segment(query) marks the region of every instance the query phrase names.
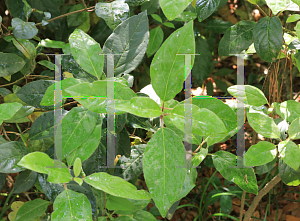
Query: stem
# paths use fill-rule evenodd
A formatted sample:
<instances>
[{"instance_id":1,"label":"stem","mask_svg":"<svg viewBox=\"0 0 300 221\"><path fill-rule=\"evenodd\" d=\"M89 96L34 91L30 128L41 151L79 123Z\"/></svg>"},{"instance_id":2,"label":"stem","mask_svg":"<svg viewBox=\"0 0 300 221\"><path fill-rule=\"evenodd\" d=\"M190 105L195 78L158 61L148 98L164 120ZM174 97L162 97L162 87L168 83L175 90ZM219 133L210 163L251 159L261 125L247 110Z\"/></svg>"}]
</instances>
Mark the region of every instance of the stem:
<instances>
[{"instance_id":1,"label":"stem","mask_svg":"<svg viewBox=\"0 0 300 221\"><path fill-rule=\"evenodd\" d=\"M246 191L243 190L243 195L242 196L241 203L240 212L239 221L242 221L243 215L244 206L245 202Z\"/></svg>"},{"instance_id":2,"label":"stem","mask_svg":"<svg viewBox=\"0 0 300 221\"><path fill-rule=\"evenodd\" d=\"M195 153L200 149L201 149L203 145L207 140L209 136L204 140L203 141L193 153Z\"/></svg>"},{"instance_id":3,"label":"stem","mask_svg":"<svg viewBox=\"0 0 300 221\"><path fill-rule=\"evenodd\" d=\"M8 84L2 85L0 85L0 88L3 87L11 85L27 77L25 76L19 79L14 82Z\"/></svg>"},{"instance_id":4,"label":"stem","mask_svg":"<svg viewBox=\"0 0 300 221\"><path fill-rule=\"evenodd\" d=\"M283 30L289 34L294 36L297 37L298 37L298 35L290 30L286 28L283 27Z\"/></svg>"},{"instance_id":5,"label":"stem","mask_svg":"<svg viewBox=\"0 0 300 221\"><path fill-rule=\"evenodd\" d=\"M263 189L259 191L257 196L254 199L249 208L245 214L244 221L249 221L250 217L251 219L252 214L255 210L257 206L262 198L264 196L277 184L281 181L281 178L279 174L278 174L267 184L266 185Z\"/></svg>"},{"instance_id":6,"label":"stem","mask_svg":"<svg viewBox=\"0 0 300 221\"><path fill-rule=\"evenodd\" d=\"M48 23L52 21L57 20L57 19L65 17L69 15L75 14L80 12L87 11L91 10L95 8L95 6L93 6L89 8L86 8L79 10L68 13L67 13L63 15L58 16L49 20L47 20ZM40 23L37 23L36 26L42 25L41 21Z\"/></svg>"},{"instance_id":7,"label":"stem","mask_svg":"<svg viewBox=\"0 0 300 221\"><path fill-rule=\"evenodd\" d=\"M264 16L268 17L268 16L262 9L261 7L260 9L260 5L259 7L256 3L256 5L260 11L264 14Z\"/></svg>"},{"instance_id":8,"label":"stem","mask_svg":"<svg viewBox=\"0 0 300 221\"><path fill-rule=\"evenodd\" d=\"M3 125L1 125L3 133L5 137L8 141L11 141L9 137L7 136L6 131Z\"/></svg>"}]
</instances>

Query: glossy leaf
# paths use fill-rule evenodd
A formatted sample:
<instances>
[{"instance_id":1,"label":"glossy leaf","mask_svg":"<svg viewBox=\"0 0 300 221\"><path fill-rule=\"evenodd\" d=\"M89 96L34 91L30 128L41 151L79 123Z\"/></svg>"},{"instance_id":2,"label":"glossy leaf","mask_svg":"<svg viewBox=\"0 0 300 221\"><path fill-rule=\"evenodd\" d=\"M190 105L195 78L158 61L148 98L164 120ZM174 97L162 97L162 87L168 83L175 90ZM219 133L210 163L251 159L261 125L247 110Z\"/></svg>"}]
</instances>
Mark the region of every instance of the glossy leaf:
<instances>
[{"instance_id":1,"label":"glossy leaf","mask_svg":"<svg viewBox=\"0 0 300 221\"><path fill-rule=\"evenodd\" d=\"M162 10L164 14L167 18L170 21L174 19L182 13L187 7L190 3L193 0L160 0L159 2Z\"/></svg>"},{"instance_id":2,"label":"glossy leaf","mask_svg":"<svg viewBox=\"0 0 300 221\"><path fill-rule=\"evenodd\" d=\"M136 210L136 207L127 199L118 197L111 195L109 195L106 200L106 208L109 210L117 210L128 211L132 211Z\"/></svg>"},{"instance_id":3,"label":"glossy leaf","mask_svg":"<svg viewBox=\"0 0 300 221\"><path fill-rule=\"evenodd\" d=\"M37 173L34 171L28 170L24 170L26 171L21 172L17 178L14 185L14 193L21 193L26 191L30 189L35 183L37 179Z\"/></svg>"},{"instance_id":4,"label":"glossy leaf","mask_svg":"<svg viewBox=\"0 0 300 221\"><path fill-rule=\"evenodd\" d=\"M276 113L279 115L284 119L289 122L293 122L295 119L300 117L300 103L297 102L293 100L283 101L280 105L279 104L276 108Z\"/></svg>"},{"instance_id":5,"label":"glossy leaf","mask_svg":"<svg viewBox=\"0 0 300 221\"><path fill-rule=\"evenodd\" d=\"M47 39L42 39L41 43L40 41L38 45L39 46L50 48L63 48L65 44L65 43L61 41L57 41L46 38Z\"/></svg>"},{"instance_id":6,"label":"glossy leaf","mask_svg":"<svg viewBox=\"0 0 300 221\"><path fill-rule=\"evenodd\" d=\"M79 29L77 29L70 35L69 40L70 44L71 52L74 57L76 61L84 70L100 79L102 75L104 60L104 56L102 55L98 55L103 53L99 43L98 43L92 38L83 31Z\"/></svg>"},{"instance_id":7,"label":"glossy leaf","mask_svg":"<svg viewBox=\"0 0 300 221\"><path fill-rule=\"evenodd\" d=\"M115 109L126 112L142 117L150 118L153 117L157 117L161 115L162 113L161 109L157 103L153 100L151 98L145 97L134 97L128 102L129 101L125 101L122 103L115 104Z\"/></svg>"},{"instance_id":8,"label":"glossy leaf","mask_svg":"<svg viewBox=\"0 0 300 221\"><path fill-rule=\"evenodd\" d=\"M20 57L15 54L11 53L4 53L0 52L0 77L9 76L19 71L24 67L25 63L25 61Z\"/></svg>"},{"instance_id":9,"label":"glossy leaf","mask_svg":"<svg viewBox=\"0 0 300 221\"><path fill-rule=\"evenodd\" d=\"M48 201L40 199L35 199L31 201L29 201L27 202L22 205L17 212L16 216L15 221L30 221L35 220L40 217L43 216L46 210L50 203Z\"/></svg>"},{"instance_id":10,"label":"glossy leaf","mask_svg":"<svg viewBox=\"0 0 300 221\"><path fill-rule=\"evenodd\" d=\"M300 118L298 118L293 121L292 122L290 126L288 132L290 140L291 139L300 139Z\"/></svg>"},{"instance_id":11,"label":"glossy leaf","mask_svg":"<svg viewBox=\"0 0 300 221\"><path fill-rule=\"evenodd\" d=\"M30 115L32 112L33 114L33 112L35 108L31 106L22 106L20 110L15 114L14 114L12 118L5 120L3 121L6 123L19 123L28 122L30 121L26 116Z\"/></svg>"},{"instance_id":12,"label":"glossy leaf","mask_svg":"<svg viewBox=\"0 0 300 221\"><path fill-rule=\"evenodd\" d=\"M64 158L73 151L84 142L94 129L97 121L97 114L88 110L83 107L76 107L71 109L68 113L62 120L62 124L58 125L58 127L62 127L62 134L57 136L62 136L62 157Z\"/></svg>"},{"instance_id":13,"label":"glossy leaf","mask_svg":"<svg viewBox=\"0 0 300 221\"><path fill-rule=\"evenodd\" d=\"M296 170L295 170L288 165L281 159L279 159L279 173L282 180L286 185L292 186L296 186L300 185L300 168L299 168Z\"/></svg>"},{"instance_id":14,"label":"glossy leaf","mask_svg":"<svg viewBox=\"0 0 300 221\"><path fill-rule=\"evenodd\" d=\"M89 19L89 12L85 11L82 12L73 14L67 16L67 21L68 27L77 27L82 24L87 20ZM78 10L83 9L86 7L81 3L79 4L74 4L71 8L69 12L77 11Z\"/></svg>"},{"instance_id":15,"label":"glossy leaf","mask_svg":"<svg viewBox=\"0 0 300 221\"><path fill-rule=\"evenodd\" d=\"M294 22L300 19L300 15L298 14L292 14L294 15L290 15L287 20L286 23Z\"/></svg>"},{"instance_id":16,"label":"glossy leaf","mask_svg":"<svg viewBox=\"0 0 300 221\"><path fill-rule=\"evenodd\" d=\"M17 111L19 111L22 106L22 104L18 103L2 103L4 104L0 104L0 125L2 124L3 120L10 119L13 115L17 113Z\"/></svg>"},{"instance_id":17,"label":"glossy leaf","mask_svg":"<svg viewBox=\"0 0 300 221\"><path fill-rule=\"evenodd\" d=\"M272 11L275 16L278 12L279 12L285 9L291 4L291 0L283 0L279 1L273 0L267 0L265 1L268 6Z\"/></svg>"},{"instance_id":18,"label":"glossy leaf","mask_svg":"<svg viewBox=\"0 0 300 221\"><path fill-rule=\"evenodd\" d=\"M224 35L219 44L218 51L220 56L229 56L229 54L239 54L244 50L248 48L253 42L253 30L256 24L255 22L249 21L239 21L238 23L232 26L230 27L232 28L227 29Z\"/></svg>"},{"instance_id":19,"label":"glossy leaf","mask_svg":"<svg viewBox=\"0 0 300 221\"><path fill-rule=\"evenodd\" d=\"M205 148L201 148L199 152L194 155L192 159L193 166L199 166L199 165L205 158L208 152L209 151Z\"/></svg>"},{"instance_id":20,"label":"glossy leaf","mask_svg":"<svg viewBox=\"0 0 300 221\"><path fill-rule=\"evenodd\" d=\"M106 3L102 2L97 3L95 7L95 12L97 16L103 18L108 26L113 30L114 29L120 24L126 20L129 16L129 7L127 3L125 3L125 0L117 0L110 3Z\"/></svg>"},{"instance_id":21,"label":"glossy leaf","mask_svg":"<svg viewBox=\"0 0 300 221\"><path fill-rule=\"evenodd\" d=\"M0 153L1 151L0 160L0 172L3 173L15 173L19 172L23 170L23 168L17 165L21 158L26 155L29 151L27 147L25 147L23 143L15 141L11 141L0 145Z\"/></svg>"},{"instance_id":22,"label":"glossy leaf","mask_svg":"<svg viewBox=\"0 0 300 221\"><path fill-rule=\"evenodd\" d=\"M148 44L147 50L146 52L148 57L151 57L158 49L163 41L164 35L164 34L160 26L158 26L150 31L149 46Z\"/></svg>"},{"instance_id":23,"label":"glossy leaf","mask_svg":"<svg viewBox=\"0 0 300 221\"><path fill-rule=\"evenodd\" d=\"M67 183L71 181L72 179L72 177L70 173L68 168L63 164L64 167L60 168L56 168L52 166L53 167L48 167L44 168L47 170L48 177L47 180L51 183Z\"/></svg>"},{"instance_id":24,"label":"glossy leaf","mask_svg":"<svg viewBox=\"0 0 300 221\"><path fill-rule=\"evenodd\" d=\"M146 144L139 144L141 145L136 145L131 147L131 152L130 157L121 156L119 159L120 165L122 168L122 178L127 181L128 181L134 178L142 173L143 171L142 158L143 160L144 153L146 146Z\"/></svg>"},{"instance_id":25,"label":"glossy leaf","mask_svg":"<svg viewBox=\"0 0 300 221\"><path fill-rule=\"evenodd\" d=\"M113 176L103 172L99 173L95 173L88 176L84 178L84 181L95 188L103 191L111 195L129 199L142 200L149 199L151 198L149 194L149 193L144 190L137 190L135 186L119 177Z\"/></svg>"},{"instance_id":26,"label":"glossy leaf","mask_svg":"<svg viewBox=\"0 0 300 221\"><path fill-rule=\"evenodd\" d=\"M216 114L209 110L204 108L199 108L195 105L192 104L192 108L190 105L184 104L180 104L175 107L172 111L172 115L170 115L170 119L176 127L183 131L184 131L185 117L185 109L186 107L189 111L191 108L192 112L192 116L191 114L192 122L192 133L195 133L202 136L207 136L215 134L219 134L224 132L227 131L224 124L221 120Z\"/></svg>"},{"instance_id":27,"label":"glossy leaf","mask_svg":"<svg viewBox=\"0 0 300 221\"><path fill-rule=\"evenodd\" d=\"M282 26L281 22L279 18L275 16L271 17L264 17L258 21L258 22L255 26L253 32L253 37L255 49L260 58L268 62L274 62L276 59L281 49L283 42L283 35Z\"/></svg>"},{"instance_id":28,"label":"glossy leaf","mask_svg":"<svg viewBox=\"0 0 300 221\"><path fill-rule=\"evenodd\" d=\"M245 165L248 166L257 166L264 165L274 160L277 154L277 150L275 145L269 142L265 141L260 141L259 143L251 146L246 153L244 157L245 157Z\"/></svg>"},{"instance_id":29,"label":"glossy leaf","mask_svg":"<svg viewBox=\"0 0 300 221\"><path fill-rule=\"evenodd\" d=\"M168 210L172 205L172 204L178 200L178 195L183 186L186 174L185 159L185 150L181 140L173 131L167 128L162 127L153 135L151 139L148 143L144 154L143 163L144 176L151 196L160 212L163 218L165 217Z\"/></svg>"},{"instance_id":30,"label":"glossy leaf","mask_svg":"<svg viewBox=\"0 0 300 221\"><path fill-rule=\"evenodd\" d=\"M232 96L237 97L239 90L244 90L245 96L245 100L240 100L241 102L245 102L245 104L256 106L260 106L265 104L268 103L268 102L265 96L262 91L255 87L250 85L240 86L242 85L235 85L228 88L228 91Z\"/></svg>"},{"instance_id":31,"label":"glossy leaf","mask_svg":"<svg viewBox=\"0 0 300 221\"><path fill-rule=\"evenodd\" d=\"M152 61L150 69L151 83L156 93L163 101L167 101L174 98L176 94L182 90L182 86L184 81L184 55L176 55L186 53L191 54L195 54L195 45L193 29L193 23L191 20L189 23L173 32L163 44L157 52L154 57ZM175 44L179 47L174 47ZM171 3L173 1L167 1Z\"/></svg>"},{"instance_id":32,"label":"glossy leaf","mask_svg":"<svg viewBox=\"0 0 300 221\"><path fill-rule=\"evenodd\" d=\"M80 193L67 189L61 193L57 196L53 205L53 212L51 215L51 221L70 220L81 220L92 221L92 212L91 205L88 199L84 194Z\"/></svg>"},{"instance_id":33,"label":"glossy leaf","mask_svg":"<svg viewBox=\"0 0 300 221\"><path fill-rule=\"evenodd\" d=\"M98 115L98 119L95 127L93 131L89 137L79 146L69 154L68 153L67 159L68 165L71 166L73 165L77 157L78 158L82 161L80 162L82 162L89 158L94 152L97 148L100 142L101 136L102 117Z\"/></svg>"},{"instance_id":34,"label":"glossy leaf","mask_svg":"<svg viewBox=\"0 0 300 221\"><path fill-rule=\"evenodd\" d=\"M271 138L280 138L280 131L273 119L268 116L264 114L260 113L256 112L258 113L248 113L247 116L248 121L251 127L258 133L266 137Z\"/></svg>"},{"instance_id":35,"label":"glossy leaf","mask_svg":"<svg viewBox=\"0 0 300 221\"><path fill-rule=\"evenodd\" d=\"M82 166L80 158L76 158L74 162L73 171L74 169L74 174L77 178L81 172L82 168L81 169Z\"/></svg>"},{"instance_id":36,"label":"glossy leaf","mask_svg":"<svg viewBox=\"0 0 300 221\"><path fill-rule=\"evenodd\" d=\"M233 154L228 152L223 151L219 151L215 153L214 153L212 158L214 164L216 168L222 175L226 180L236 183L238 186L247 192L257 194L258 192L257 182L256 177L252 168L238 168L237 166L236 159L236 155ZM247 175L247 179L248 183L246 183L245 179L245 175Z\"/></svg>"},{"instance_id":37,"label":"glossy leaf","mask_svg":"<svg viewBox=\"0 0 300 221\"><path fill-rule=\"evenodd\" d=\"M287 140L283 141L278 144L278 151L282 160L289 166L295 170L296 170L299 168L300 164L299 160L297 160L300 156L300 147L295 144L294 142Z\"/></svg>"},{"instance_id":38,"label":"glossy leaf","mask_svg":"<svg viewBox=\"0 0 300 221\"><path fill-rule=\"evenodd\" d=\"M45 80L38 80L29 83L24 86L19 90L17 91L16 95L23 101L28 104L37 108L48 109L53 109L53 106L44 106L40 105L40 103L48 87L52 84L53 84L53 81Z\"/></svg>"},{"instance_id":39,"label":"glossy leaf","mask_svg":"<svg viewBox=\"0 0 300 221\"><path fill-rule=\"evenodd\" d=\"M127 19L114 30L113 34L110 35L106 41L103 47L103 53L108 54L120 54L118 55L114 55L114 73L117 77L122 74L126 74L131 72L133 70L139 65L142 60L147 49L149 38L149 31L148 18L146 12L142 12Z\"/></svg>"},{"instance_id":40,"label":"glossy leaf","mask_svg":"<svg viewBox=\"0 0 300 221\"><path fill-rule=\"evenodd\" d=\"M196 11L198 18L199 22L201 22L210 16L217 8L220 2L220 0L197 0L196 3Z\"/></svg>"},{"instance_id":41,"label":"glossy leaf","mask_svg":"<svg viewBox=\"0 0 300 221\"><path fill-rule=\"evenodd\" d=\"M11 24L13 29L13 33L15 37L22 39L31 39L38 33L38 29L36 27L34 22L25 22L18 18L13 18Z\"/></svg>"}]
</instances>

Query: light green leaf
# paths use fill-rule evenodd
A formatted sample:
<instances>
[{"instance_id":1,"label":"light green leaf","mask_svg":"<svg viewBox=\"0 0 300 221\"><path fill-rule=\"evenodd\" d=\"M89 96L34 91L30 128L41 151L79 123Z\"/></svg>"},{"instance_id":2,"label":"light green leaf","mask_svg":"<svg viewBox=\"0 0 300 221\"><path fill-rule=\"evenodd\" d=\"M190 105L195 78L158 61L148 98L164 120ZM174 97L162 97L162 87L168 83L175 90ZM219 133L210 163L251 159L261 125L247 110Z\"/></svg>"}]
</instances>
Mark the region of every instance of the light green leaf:
<instances>
[{"instance_id":1,"label":"light green leaf","mask_svg":"<svg viewBox=\"0 0 300 221\"><path fill-rule=\"evenodd\" d=\"M300 19L300 15L298 14L294 14L290 16L289 16L286 22L287 23L294 22Z\"/></svg>"},{"instance_id":2,"label":"light green leaf","mask_svg":"<svg viewBox=\"0 0 300 221\"><path fill-rule=\"evenodd\" d=\"M236 183L238 186L247 192L251 193L258 194L258 190L256 177L253 169L251 168L238 168L237 165L236 158L237 156L231 153L224 151L219 151L215 153L212 155L213 162L217 170L221 173L223 177L229 181ZM245 179L245 175L247 175L247 179L248 183L246 183Z\"/></svg>"},{"instance_id":3,"label":"light green leaf","mask_svg":"<svg viewBox=\"0 0 300 221\"><path fill-rule=\"evenodd\" d=\"M151 15L153 18L154 19L159 22L162 23L162 20L160 16L156 14L151 14Z\"/></svg>"},{"instance_id":4,"label":"light green leaf","mask_svg":"<svg viewBox=\"0 0 300 221\"><path fill-rule=\"evenodd\" d=\"M274 16L275 17L265 17L261 18L255 26L253 32L253 37L255 49L258 55L265 61L270 62L274 62L276 59L281 49L283 42L283 34L282 25L280 20L278 17Z\"/></svg>"},{"instance_id":5,"label":"light green leaf","mask_svg":"<svg viewBox=\"0 0 300 221\"><path fill-rule=\"evenodd\" d=\"M199 166L199 165L205 158L208 152L208 149L204 148L201 148L200 151L193 156L192 161L194 167Z\"/></svg>"},{"instance_id":6,"label":"light green leaf","mask_svg":"<svg viewBox=\"0 0 300 221\"><path fill-rule=\"evenodd\" d=\"M56 48L63 48L65 44L64 42L60 41L51 40L47 38L45 39L43 39L40 43L39 41L38 47L43 46L41 47Z\"/></svg>"},{"instance_id":7,"label":"light green leaf","mask_svg":"<svg viewBox=\"0 0 300 221\"><path fill-rule=\"evenodd\" d=\"M163 25L170 28L174 28L175 30L175 27L173 23L169 22L164 22Z\"/></svg>"},{"instance_id":8,"label":"light green leaf","mask_svg":"<svg viewBox=\"0 0 300 221\"><path fill-rule=\"evenodd\" d=\"M95 173L88 176L84 178L84 181L95 188L103 191L110 194L111 195L124 198L140 200L150 199L151 198L149 194L149 193L144 190L137 190L135 186L119 177L110 175L106 173L102 172L98 173Z\"/></svg>"},{"instance_id":9,"label":"light green leaf","mask_svg":"<svg viewBox=\"0 0 300 221\"><path fill-rule=\"evenodd\" d=\"M299 6L300 6L300 0L292 0L292 2L293 2Z\"/></svg>"},{"instance_id":10,"label":"light green leaf","mask_svg":"<svg viewBox=\"0 0 300 221\"><path fill-rule=\"evenodd\" d=\"M271 138L280 138L280 131L279 129L272 118L262 113L257 113L248 113L247 115L248 121L251 127L258 133L266 137Z\"/></svg>"},{"instance_id":11,"label":"light green leaf","mask_svg":"<svg viewBox=\"0 0 300 221\"><path fill-rule=\"evenodd\" d=\"M25 22L18 18L13 18L11 24L12 24L13 32L14 36L18 38L25 39L31 39L38 33L38 29L36 27L34 22Z\"/></svg>"},{"instance_id":12,"label":"light green leaf","mask_svg":"<svg viewBox=\"0 0 300 221\"><path fill-rule=\"evenodd\" d=\"M289 128L288 135L289 133L289 138L292 139L300 139L300 118L296 118L298 119L293 120Z\"/></svg>"},{"instance_id":13,"label":"light green leaf","mask_svg":"<svg viewBox=\"0 0 300 221\"><path fill-rule=\"evenodd\" d=\"M21 142L14 141L10 142L4 143L0 145L0 153L1 151L0 160L0 172L3 173L15 173L19 172L23 170L20 166L17 165L20 160L24 156L29 152L28 148L24 146L25 145Z\"/></svg>"},{"instance_id":14,"label":"light green leaf","mask_svg":"<svg viewBox=\"0 0 300 221\"><path fill-rule=\"evenodd\" d=\"M282 118L291 123L291 122L295 120L295 119L300 117L300 103L299 103L294 100L289 100L283 102L276 107L276 113L282 117Z\"/></svg>"},{"instance_id":15,"label":"light green leaf","mask_svg":"<svg viewBox=\"0 0 300 221\"><path fill-rule=\"evenodd\" d=\"M158 49L163 41L164 35L164 34L160 26L158 26L150 31L150 33L149 44L147 48L147 52L146 52L148 57L151 57Z\"/></svg>"},{"instance_id":16,"label":"light green leaf","mask_svg":"<svg viewBox=\"0 0 300 221\"><path fill-rule=\"evenodd\" d=\"M24 66L26 62L20 57L15 54L11 53L4 53L0 52L0 77L9 76L21 70Z\"/></svg>"},{"instance_id":17,"label":"light green leaf","mask_svg":"<svg viewBox=\"0 0 300 221\"><path fill-rule=\"evenodd\" d=\"M176 134L175 132L168 128L162 127L152 137L148 143L144 154L143 163L144 175L150 194L162 216L165 217L168 210L178 199L178 196L183 186L187 170L185 166L185 149L180 138Z\"/></svg>"},{"instance_id":18,"label":"light green leaf","mask_svg":"<svg viewBox=\"0 0 300 221\"><path fill-rule=\"evenodd\" d=\"M220 0L197 0L196 3L196 11L198 18L199 22L201 22L210 16L217 8L220 2Z\"/></svg>"},{"instance_id":19,"label":"light green leaf","mask_svg":"<svg viewBox=\"0 0 300 221\"><path fill-rule=\"evenodd\" d=\"M3 120L5 120L9 119L21 109L22 105L23 104L17 103L2 103L4 104L0 104L0 125L2 124Z\"/></svg>"},{"instance_id":20,"label":"light green leaf","mask_svg":"<svg viewBox=\"0 0 300 221\"><path fill-rule=\"evenodd\" d=\"M92 212L91 205L88 199L84 194L80 193L67 189L64 190L66 191L64 191L57 196L53 205L53 212L51 215L51 221L72 220L72 221L79 220L92 221Z\"/></svg>"},{"instance_id":21,"label":"light green leaf","mask_svg":"<svg viewBox=\"0 0 300 221\"><path fill-rule=\"evenodd\" d=\"M73 168L74 172L74 174L77 178L81 172L82 168L81 159L77 157L74 162Z\"/></svg>"},{"instance_id":22,"label":"light green leaf","mask_svg":"<svg viewBox=\"0 0 300 221\"><path fill-rule=\"evenodd\" d=\"M137 116L149 118L155 117L159 117L162 113L160 106L153 100L151 98L147 97L134 97L128 102L129 101L125 101L122 103L115 104L115 109L133 114Z\"/></svg>"},{"instance_id":23,"label":"light green leaf","mask_svg":"<svg viewBox=\"0 0 300 221\"><path fill-rule=\"evenodd\" d=\"M248 166L257 166L264 165L270 162L274 159L275 159L277 152L276 146L273 144L269 142L265 141L260 141L258 144L252 145L246 153L244 157L245 157L245 165Z\"/></svg>"},{"instance_id":24,"label":"light green leaf","mask_svg":"<svg viewBox=\"0 0 300 221\"><path fill-rule=\"evenodd\" d=\"M64 167L60 168L50 167L45 168L47 171L48 176L47 181L51 183L67 183L71 181L72 179L72 177L70 173L68 168L63 164Z\"/></svg>"},{"instance_id":25,"label":"light green leaf","mask_svg":"<svg viewBox=\"0 0 300 221\"><path fill-rule=\"evenodd\" d=\"M159 2L162 10L164 14L167 18L170 21L174 19L182 13L187 7L191 2L193 0L160 0Z\"/></svg>"},{"instance_id":26,"label":"light green leaf","mask_svg":"<svg viewBox=\"0 0 300 221\"><path fill-rule=\"evenodd\" d=\"M54 69L55 71L55 64L54 64L51 62L47 60L42 60L38 62L38 64L42 65L53 71Z\"/></svg>"},{"instance_id":27,"label":"light green leaf","mask_svg":"<svg viewBox=\"0 0 300 221\"><path fill-rule=\"evenodd\" d=\"M195 54L195 44L193 28L193 23L191 20L189 23L173 32L163 44L157 52L154 57L152 61L150 69L151 83L156 93L163 101L167 101L174 98L176 94L177 94L182 90L182 86L184 81L184 55L176 55L186 53L191 54ZM194 60L194 56L192 56L192 61Z\"/></svg>"},{"instance_id":28,"label":"light green leaf","mask_svg":"<svg viewBox=\"0 0 300 221\"><path fill-rule=\"evenodd\" d=\"M265 96L262 91L255 87L250 85L236 85L232 86L227 89L230 94L235 97L237 97L237 95L239 92L239 90L245 91L245 100L239 100L242 102L246 101L245 102L245 104L250 105L256 106L260 106L265 104L268 103L268 102Z\"/></svg>"},{"instance_id":29,"label":"light green leaf","mask_svg":"<svg viewBox=\"0 0 300 221\"><path fill-rule=\"evenodd\" d=\"M298 160L300 157L300 147L295 144L294 142L287 140L283 141L278 144L278 151L282 160L289 166L295 170L297 170L298 169L300 165L300 161Z\"/></svg>"},{"instance_id":30,"label":"light green leaf","mask_svg":"<svg viewBox=\"0 0 300 221\"><path fill-rule=\"evenodd\" d=\"M22 205L17 212L16 216L15 221L30 221L35 220L44 215L45 212L50 203L50 202L45 200L39 199L35 199L31 201L29 201L27 202Z\"/></svg>"},{"instance_id":31,"label":"light green leaf","mask_svg":"<svg viewBox=\"0 0 300 221\"><path fill-rule=\"evenodd\" d=\"M255 22L249 21L239 21L238 23L227 29L219 44L218 51L220 56L229 56L229 54L238 54L249 47L253 42L253 30L256 24Z\"/></svg>"},{"instance_id":32,"label":"light green leaf","mask_svg":"<svg viewBox=\"0 0 300 221\"><path fill-rule=\"evenodd\" d=\"M179 105L178 105L174 108L173 109L169 118L176 127L183 131L184 131L185 117L185 108L189 109L187 110L192 110L192 116L191 114L192 122L192 133L195 133L201 136L207 136L217 134L219 134L227 131L225 126L221 119L213 112L209 110L204 108L200 108L195 105L192 104L192 108L189 104L181 104Z\"/></svg>"},{"instance_id":33,"label":"light green leaf","mask_svg":"<svg viewBox=\"0 0 300 221\"><path fill-rule=\"evenodd\" d=\"M92 38L83 31L79 29L77 29L70 35L69 39L71 51L72 54L77 63L86 71L91 74L95 76L99 79L101 78L103 69L104 59L103 55L98 55L103 53L99 43L98 43Z\"/></svg>"},{"instance_id":34,"label":"light green leaf","mask_svg":"<svg viewBox=\"0 0 300 221\"><path fill-rule=\"evenodd\" d=\"M273 0L265 0L265 1L268 6L272 11L275 16L278 12L279 12L285 9L291 4L291 0L279 0L281 1Z\"/></svg>"},{"instance_id":35,"label":"light green leaf","mask_svg":"<svg viewBox=\"0 0 300 221\"><path fill-rule=\"evenodd\" d=\"M106 54L114 54L114 73L116 77L120 76L121 74L125 74L129 73L137 67L142 60L147 49L149 38L149 29L148 18L146 12L142 12L127 19L118 26L114 31L107 39L103 47L103 52Z\"/></svg>"}]
</instances>

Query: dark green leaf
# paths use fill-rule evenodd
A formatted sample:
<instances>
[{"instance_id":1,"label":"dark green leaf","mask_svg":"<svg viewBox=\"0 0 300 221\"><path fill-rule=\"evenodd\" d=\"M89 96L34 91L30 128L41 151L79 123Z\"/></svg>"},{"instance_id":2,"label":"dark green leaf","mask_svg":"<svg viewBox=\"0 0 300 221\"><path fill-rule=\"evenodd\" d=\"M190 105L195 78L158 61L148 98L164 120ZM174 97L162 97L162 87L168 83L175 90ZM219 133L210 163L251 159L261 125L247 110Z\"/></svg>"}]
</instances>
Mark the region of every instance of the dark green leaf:
<instances>
[{"instance_id":1,"label":"dark green leaf","mask_svg":"<svg viewBox=\"0 0 300 221\"><path fill-rule=\"evenodd\" d=\"M131 146L130 143L129 135L126 129L124 127L121 132L115 135L116 153L116 155L123 155L127 157L130 157Z\"/></svg>"},{"instance_id":2,"label":"dark green leaf","mask_svg":"<svg viewBox=\"0 0 300 221\"><path fill-rule=\"evenodd\" d=\"M37 179L37 173L34 171L28 170L24 170L26 171L21 172L19 176L17 178L14 185L14 193L21 193L30 189L35 183Z\"/></svg>"},{"instance_id":3,"label":"dark green leaf","mask_svg":"<svg viewBox=\"0 0 300 221\"><path fill-rule=\"evenodd\" d=\"M281 159L279 161L279 173L282 180L286 185L293 186L298 186L300 183L300 167L296 170L295 170L289 166Z\"/></svg>"},{"instance_id":4,"label":"dark green leaf","mask_svg":"<svg viewBox=\"0 0 300 221\"><path fill-rule=\"evenodd\" d=\"M77 13L67 16L67 23L69 27L76 27L82 24L87 20L89 19L89 12L85 11L82 12L78 13ZM85 8L83 4L81 3L79 4L77 4L73 5L69 12L77 11Z\"/></svg>"},{"instance_id":5,"label":"dark green leaf","mask_svg":"<svg viewBox=\"0 0 300 221\"><path fill-rule=\"evenodd\" d=\"M125 0L126 3L130 6L136 6L141 5L146 2L150 0Z\"/></svg>"},{"instance_id":6,"label":"dark green leaf","mask_svg":"<svg viewBox=\"0 0 300 221\"><path fill-rule=\"evenodd\" d=\"M199 22L201 22L210 16L217 8L220 2L220 0L197 0L196 3L196 11L198 18Z\"/></svg>"},{"instance_id":7,"label":"dark green leaf","mask_svg":"<svg viewBox=\"0 0 300 221\"><path fill-rule=\"evenodd\" d=\"M12 22L13 33L15 37L23 39L31 39L38 33L38 29L36 27L34 22L25 22L18 18L14 18L13 17Z\"/></svg>"},{"instance_id":8,"label":"dark green leaf","mask_svg":"<svg viewBox=\"0 0 300 221\"><path fill-rule=\"evenodd\" d=\"M16 216L15 221L30 221L35 220L40 217L44 215L45 211L49 205L50 203L47 201L40 199L35 199L31 201L29 201L27 202L22 205L17 212Z\"/></svg>"},{"instance_id":9,"label":"dark green leaf","mask_svg":"<svg viewBox=\"0 0 300 221\"><path fill-rule=\"evenodd\" d=\"M24 67L25 63L25 61L20 57L15 54L11 53L4 53L0 52L0 77L9 76L19 71Z\"/></svg>"}]
</instances>

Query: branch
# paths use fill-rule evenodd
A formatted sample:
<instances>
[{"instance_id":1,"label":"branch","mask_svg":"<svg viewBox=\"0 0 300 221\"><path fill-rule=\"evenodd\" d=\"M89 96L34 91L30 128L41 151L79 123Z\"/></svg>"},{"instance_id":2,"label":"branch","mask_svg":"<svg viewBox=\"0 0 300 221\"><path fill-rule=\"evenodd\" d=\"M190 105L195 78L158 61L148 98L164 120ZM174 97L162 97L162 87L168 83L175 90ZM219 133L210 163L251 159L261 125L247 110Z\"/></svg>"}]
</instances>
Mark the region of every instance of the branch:
<instances>
[{"instance_id":1,"label":"branch","mask_svg":"<svg viewBox=\"0 0 300 221\"><path fill-rule=\"evenodd\" d=\"M256 208L263 196L264 196L277 184L281 181L281 178L279 174L278 174L267 184L266 184L264 188L258 192L258 194L254 199L249 208L245 214L244 221L249 221L252 215Z\"/></svg>"},{"instance_id":2,"label":"branch","mask_svg":"<svg viewBox=\"0 0 300 221\"><path fill-rule=\"evenodd\" d=\"M95 6L93 6L89 8L86 8L79 10L64 14L56 17L46 21L48 22L48 23L52 21L56 20L60 18L66 17L66 16L74 14L85 11L89 11L95 8ZM41 23L37 23L36 26L42 25L42 21Z\"/></svg>"}]
</instances>

